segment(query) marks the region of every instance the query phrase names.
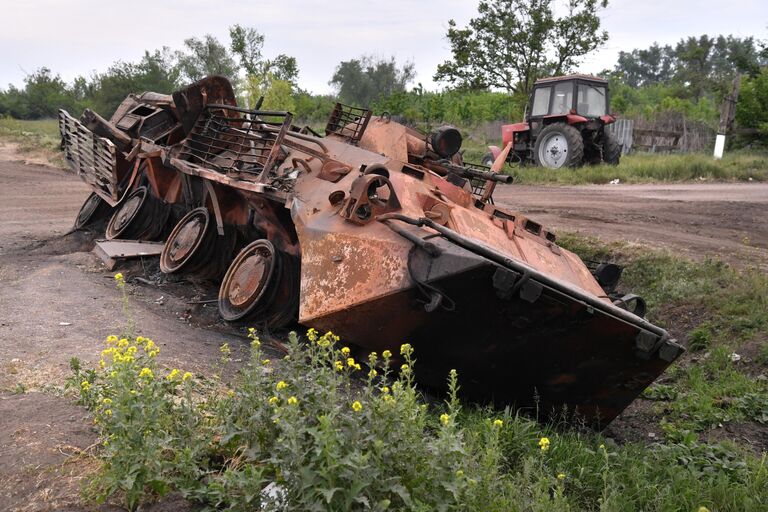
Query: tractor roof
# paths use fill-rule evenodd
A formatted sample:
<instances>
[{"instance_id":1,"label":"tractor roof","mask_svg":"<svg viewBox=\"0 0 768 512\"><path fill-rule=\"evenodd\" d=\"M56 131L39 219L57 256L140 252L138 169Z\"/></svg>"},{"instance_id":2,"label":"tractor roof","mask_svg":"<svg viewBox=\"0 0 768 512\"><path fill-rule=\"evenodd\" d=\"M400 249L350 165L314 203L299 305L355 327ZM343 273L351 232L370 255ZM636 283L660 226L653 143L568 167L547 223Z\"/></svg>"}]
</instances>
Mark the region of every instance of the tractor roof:
<instances>
[{"instance_id":1,"label":"tractor roof","mask_svg":"<svg viewBox=\"0 0 768 512\"><path fill-rule=\"evenodd\" d=\"M537 85L547 83L559 82L573 80L582 80L589 81L598 82L602 84L607 84L607 81L601 78L592 75L580 74L570 74L572 75L567 75L544 78L537 80L534 85Z\"/></svg>"}]
</instances>

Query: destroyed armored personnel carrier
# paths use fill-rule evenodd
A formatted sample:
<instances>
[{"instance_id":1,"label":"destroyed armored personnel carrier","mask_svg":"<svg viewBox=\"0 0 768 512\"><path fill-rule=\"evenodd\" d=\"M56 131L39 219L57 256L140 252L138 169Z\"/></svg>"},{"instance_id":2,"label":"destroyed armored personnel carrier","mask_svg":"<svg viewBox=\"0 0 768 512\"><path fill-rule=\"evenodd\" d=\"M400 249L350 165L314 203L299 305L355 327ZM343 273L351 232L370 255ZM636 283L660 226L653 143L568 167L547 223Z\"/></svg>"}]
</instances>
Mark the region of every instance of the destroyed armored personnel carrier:
<instances>
[{"instance_id":1,"label":"destroyed armored personnel carrier","mask_svg":"<svg viewBox=\"0 0 768 512\"><path fill-rule=\"evenodd\" d=\"M419 362L419 379L438 387L450 369L457 368L465 395L471 398L522 407L535 405L543 412L567 406L595 424L606 425L681 354L682 348L663 330L628 310L630 304L643 305L636 297L613 297L616 267L589 268L573 253L559 247L552 231L522 214L493 204L495 184L512 180L498 173L511 147L507 146L490 168L462 162L460 133L450 126L425 134L367 110L336 104L323 134L293 125L291 113L238 107L229 81L211 76L169 96L153 93L128 96L108 121L88 109L79 120L60 110L60 126L66 158L73 169L94 191L75 221L79 228L108 215L105 238L165 241L159 261L162 272L193 275L220 283L218 306L223 319L272 328L295 324L333 332L364 351L393 350L406 341L414 346Z\"/></svg>"}]
</instances>

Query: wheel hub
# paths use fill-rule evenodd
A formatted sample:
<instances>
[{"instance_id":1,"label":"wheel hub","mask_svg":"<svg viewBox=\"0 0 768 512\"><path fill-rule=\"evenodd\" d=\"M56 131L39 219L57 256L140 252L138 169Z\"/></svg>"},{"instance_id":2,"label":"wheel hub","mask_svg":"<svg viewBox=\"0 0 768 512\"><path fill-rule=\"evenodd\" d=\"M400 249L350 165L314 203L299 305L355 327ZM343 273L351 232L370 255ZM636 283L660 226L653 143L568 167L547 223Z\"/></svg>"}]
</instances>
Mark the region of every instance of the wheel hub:
<instances>
[{"instance_id":1,"label":"wheel hub","mask_svg":"<svg viewBox=\"0 0 768 512\"><path fill-rule=\"evenodd\" d=\"M169 257L172 262L178 262L184 259L192 253L202 234L204 229L204 223L196 217L185 223L173 239L169 253Z\"/></svg>"},{"instance_id":2,"label":"wheel hub","mask_svg":"<svg viewBox=\"0 0 768 512\"><path fill-rule=\"evenodd\" d=\"M566 141L560 134L552 134L545 139L541 145L540 154L541 160L548 168L558 168L562 166L566 160L568 150Z\"/></svg>"}]
</instances>

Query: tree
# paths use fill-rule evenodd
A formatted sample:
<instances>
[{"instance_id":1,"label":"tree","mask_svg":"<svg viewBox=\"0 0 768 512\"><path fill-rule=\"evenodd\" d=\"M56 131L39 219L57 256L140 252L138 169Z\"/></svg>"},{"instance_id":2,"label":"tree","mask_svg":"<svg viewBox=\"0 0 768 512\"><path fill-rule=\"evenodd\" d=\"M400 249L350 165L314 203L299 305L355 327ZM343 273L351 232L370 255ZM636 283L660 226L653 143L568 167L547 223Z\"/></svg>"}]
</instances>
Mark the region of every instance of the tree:
<instances>
[{"instance_id":1,"label":"tree","mask_svg":"<svg viewBox=\"0 0 768 512\"><path fill-rule=\"evenodd\" d=\"M152 52L146 51L141 60L135 63L117 62L111 66L107 71L94 77L91 92L95 109L103 115L111 114L128 94L149 91L164 93L170 93L179 88L180 82L180 70L176 62L174 54L168 47Z\"/></svg>"},{"instance_id":2,"label":"tree","mask_svg":"<svg viewBox=\"0 0 768 512\"><path fill-rule=\"evenodd\" d=\"M187 50L177 52L178 64L182 74L188 81L196 81L209 75L220 75L232 80L237 76L238 67L228 50L214 36L207 34L203 39L195 38L185 39L184 44Z\"/></svg>"},{"instance_id":3,"label":"tree","mask_svg":"<svg viewBox=\"0 0 768 512\"><path fill-rule=\"evenodd\" d=\"M435 81L445 81L462 88L479 89L496 88L528 94L536 78L545 74L559 75L568 72L587 54L601 46L608 38L607 32L600 29L599 9L607 7L607 0L567 0L567 16L556 18L552 8L553 0L481 0L478 7L479 16L470 20L468 27L459 28L454 20L450 20L447 38L450 43L453 59L440 64L434 77Z\"/></svg>"},{"instance_id":4,"label":"tree","mask_svg":"<svg viewBox=\"0 0 768 512\"><path fill-rule=\"evenodd\" d=\"M256 76L261 82L269 81L268 75L272 75L272 79L287 81L295 88L298 75L296 59L281 53L272 60L263 59L262 52L265 37L254 28L241 26L237 24L229 28L231 41L230 48L233 54L239 59L241 68L245 70L246 76Z\"/></svg>"},{"instance_id":5,"label":"tree","mask_svg":"<svg viewBox=\"0 0 768 512\"><path fill-rule=\"evenodd\" d=\"M342 62L337 66L329 84L336 88L339 97L345 102L362 106L368 106L380 98L391 95L395 92L405 90L406 85L412 81L415 76L415 65L411 62L407 62L400 68L397 64L395 58L385 59L375 58L371 56L361 56L360 58Z\"/></svg>"}]
</instances>

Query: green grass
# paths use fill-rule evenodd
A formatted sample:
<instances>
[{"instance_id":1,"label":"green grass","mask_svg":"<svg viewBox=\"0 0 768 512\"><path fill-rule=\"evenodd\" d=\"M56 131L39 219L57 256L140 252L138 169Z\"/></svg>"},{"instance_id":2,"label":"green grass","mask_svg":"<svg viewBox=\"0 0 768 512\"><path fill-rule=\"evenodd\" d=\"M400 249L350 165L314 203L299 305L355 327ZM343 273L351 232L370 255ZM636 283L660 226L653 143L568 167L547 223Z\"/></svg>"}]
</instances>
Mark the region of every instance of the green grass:
<instances>
[{"instance_id":1,"label":"green grass","mask_svg":"<svg viewBox=\"0 0 768 512\"><path fill-rule=\"evenodd\" d=\"M617 179L624 183L685 182L706 180L713 181L768 181L768 152L731 151L726 153L722 160L716 160L709 154L694 153L684 154L665 154L635 153L622 156L619 166L600 165L556 170L529 165L524 167L517 165L505 167L503 172L514 175L517 183L528 184L605 184ZM466 161L480 162L483 154L487 151L486 146L470 141L465 147L464 157Z\"/></svg>"},{"instance_id":2,"label":"green grass","mask_svg":"<svg viewBox=\"0 0 768 512\"><path fill-rule=\"evenodd\" d=\"M745 362L735 362L730 357L748 343L768 339L768 275L757 269L737 270L717 260L692 261L677 257L665 251L652 251L621 242L606 244L594 239L566 234L559 236L559 243L588 260L613 261L625 266L621 288L643 296L649 303L649 319L672 328L681 313L689 313L697 323L685 336L690 352L698 352L699 362L694 364L684 363L673 367L667 374L672 384L655 385L645 392L647 397L659 401L657 412L663 415L669 435L687 431L703 431L722 423L737 421L768 423L768 381L754 378ZM764 345L758 349L755 364L768 363L768 348Z\"/></svg>"},{"instance_id":3,"label":"green grass","mask_svg":"<svg viewBox=\"0 0 768 512\"><path fill-rule=\"evenodd\" d=\"M33 153L42 153L50 163L63 165L63 159L59 150L60 140L58 121L54 119L46 120L19 120L8 118L0 118L0 140L5 140L17 144L20 152L28 154Z\"/></svg>"}]
</instances>

